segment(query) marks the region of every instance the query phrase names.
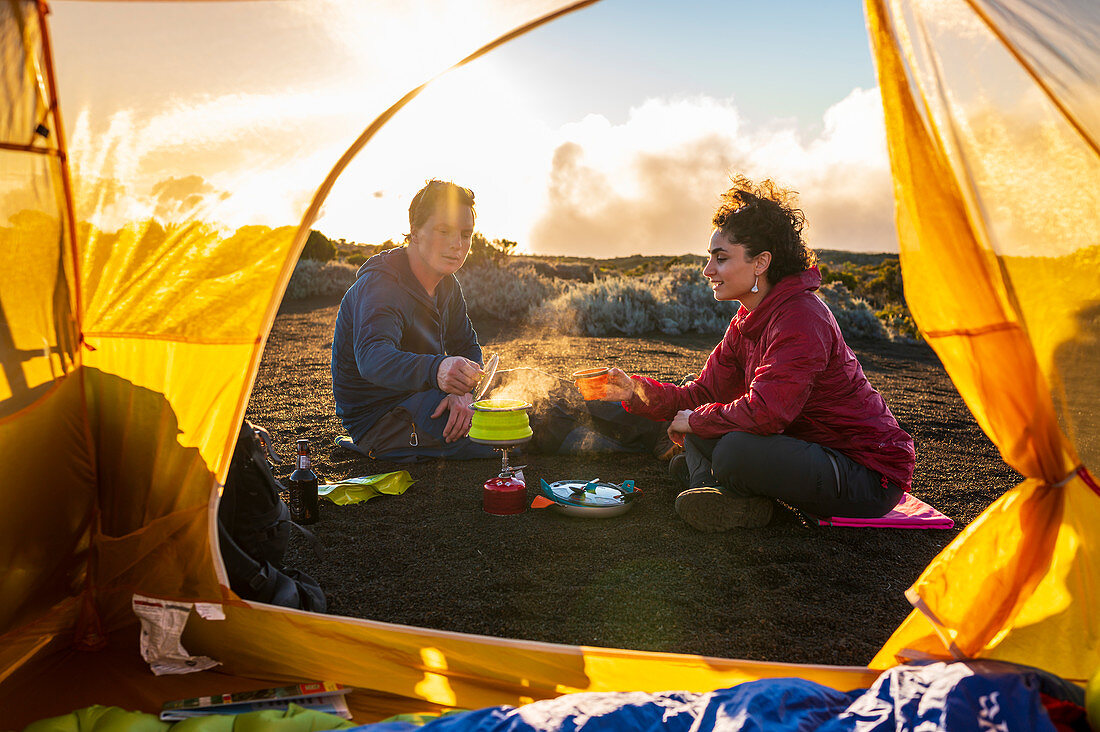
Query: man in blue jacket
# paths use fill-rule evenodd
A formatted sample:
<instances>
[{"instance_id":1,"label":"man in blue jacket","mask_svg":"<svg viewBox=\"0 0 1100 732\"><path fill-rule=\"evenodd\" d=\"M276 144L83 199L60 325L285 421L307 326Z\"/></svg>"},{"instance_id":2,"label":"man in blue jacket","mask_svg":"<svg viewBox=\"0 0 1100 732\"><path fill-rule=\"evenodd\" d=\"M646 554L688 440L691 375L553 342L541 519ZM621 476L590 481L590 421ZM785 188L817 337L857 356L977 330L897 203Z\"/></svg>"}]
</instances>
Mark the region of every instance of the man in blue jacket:
<instances>
[{"instance_id":1,"label":"man in blue jacket","mask_svg":"<svg viewBox=\"0 0 1100 732\"><path fill-rule=\"evenodd\" d=\"M482 374L482 352L455 273L461 268L471 248L475 219L474 192L450 182L432 180L414 196L409 209L410 230L406 247L383 251L364 263L342 301L337 315L332 350L332 379L336 410L348 434L337 443L372 457L397 462L439 457L459 459L495 457L494 448L466 439L472 419L472 392ZM662 425L624 412L620 406L595 401L582 407L591 413L578 416L558 403L534 428L537 437L531 447L539 451L618 450L652 450L657 456L668 460L670 445Z\"/></svg>"},{"instance_id":2,"label":"man in blue jacket","mask_svg":"<svg viewBox=\"0 0 1100 732\"><path fill-rule=\"evenodd\" d=\"M472 391L481 375L482 351L469 318L456 273L464 263L471 246L475 217L473 192L449 182L432 180L414 196L409 209L410 230L406 247L383 251L364 263L342 301L336 321L332 352L332 381L337 413L354 444L341 443L374 457L403 462L425 457L477 458L495 456L492 448L463 439L472 421Z\"/></svg>"}]
</instances>

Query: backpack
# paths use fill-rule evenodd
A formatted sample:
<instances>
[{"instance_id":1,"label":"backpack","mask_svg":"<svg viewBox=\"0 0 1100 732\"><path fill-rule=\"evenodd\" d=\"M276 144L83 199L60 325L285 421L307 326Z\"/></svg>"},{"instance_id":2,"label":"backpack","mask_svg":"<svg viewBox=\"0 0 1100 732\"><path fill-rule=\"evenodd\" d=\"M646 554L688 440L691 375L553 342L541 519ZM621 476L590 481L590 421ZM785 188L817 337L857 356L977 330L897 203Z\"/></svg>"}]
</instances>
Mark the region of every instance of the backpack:
<instances>
[{"instance_id":1,"label":"backpack","mask_svg":"<svg viewBox=\"0 0 1100 732\"><path fill-rule=\"evenodd\" d=\"M271 438L267 431L245 420L236 444L218 510L218 530L220 550L232 590L244 599L319 612L326 611L327 603L320 585L306 573L282 565L291 527L296 527L308 537L317 551L318 545L314 535L292 521L289 509L279 494L285 494L286 488L272 473L268 456L278 459L271 446Z\"/></svg>"}]
</instances>

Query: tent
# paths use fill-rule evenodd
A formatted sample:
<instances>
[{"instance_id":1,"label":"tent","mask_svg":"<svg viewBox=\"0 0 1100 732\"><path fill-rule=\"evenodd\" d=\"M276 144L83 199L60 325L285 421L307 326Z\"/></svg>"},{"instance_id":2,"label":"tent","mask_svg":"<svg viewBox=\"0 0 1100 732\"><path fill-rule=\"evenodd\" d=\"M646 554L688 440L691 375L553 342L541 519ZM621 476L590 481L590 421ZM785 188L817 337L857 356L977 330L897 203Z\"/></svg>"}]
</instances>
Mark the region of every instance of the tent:
<instances>
[{"instance_id":1,"label":"tent","mask_svg":"<svg viewBox=\"0 0 1100 732\"><path fill-rule=\"evenodd\" d=\"M1 93L0 127L0 414L0 724L12 726L94 702L152 709L162 700L210 690L209 673L153 678L137 653L132 594L221 608L224 619L191 618L183 639L188 651L222 661L217 687L228 691L263 680L329 679L358 688L351 704L364 721L398 712L517 703L583 690L708 690L755 678L796 675L841 689L858 688L902 659L980 657L1028 662L1072 680L1085 680L1100 662L1100 487L1085 467L1098 464L1096 359L1100 349L1100 12L1081 0L865 0L865 11L886 117L905 288L914 317L982 427L1025 481L993 504L935 559L907 593L915 610L867 668L803 666L506 640L317 615L243 602L231 592L218 558L214 519L219 493L266 338L295 261L333 184L368 141L437 73L590 2L488 2L452 9L404 3L145 3L124 7L124 13L154 14L167 34L179 12L206 14L187 47L162 45L152 85L134 79L127 48L164 39L127 37L124 17L113 4L3 0L0 4ZM309 200L291 201L302 218L297 228L240 216L279 192L281 183L308 172L314 115L336 109L349 145ZM305 65L287 49L343 27L363 32L346 46L361 51L356 75L344 76L322 56ZM302 96L291 130L266 125L273 76L321 93ZM211 90L210 104L173 109L172 89L195 83ZM207 55L225 59L218 74L194 79L191 60ZM50 23L82 26L65 47L51 45ZM217 178L228 161L250 163L247 178ZM293 24L268 24L272 7L298 14ZM408 31L431 26L452 31L433 35Z\"/></svg>"}]
</instances>

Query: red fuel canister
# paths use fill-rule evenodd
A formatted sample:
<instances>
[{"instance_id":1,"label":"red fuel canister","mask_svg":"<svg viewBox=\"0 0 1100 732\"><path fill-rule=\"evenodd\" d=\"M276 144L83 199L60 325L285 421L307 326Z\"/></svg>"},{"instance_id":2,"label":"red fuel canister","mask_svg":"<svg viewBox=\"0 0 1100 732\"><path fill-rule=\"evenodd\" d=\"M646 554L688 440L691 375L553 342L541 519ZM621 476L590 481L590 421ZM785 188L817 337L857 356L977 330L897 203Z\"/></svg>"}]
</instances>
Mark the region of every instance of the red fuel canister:
<instances>
[{"instance_id":1,"label":"red fuel canister","mask_svg":"<svg viewBox=\"0 0 1100 732\"><path fill-rule=\"evenodd\" d=\"M524 481L515 475L502 475L485 482L483 489L483 508L485 512L495 515L512 515L524 512L527 503L526 488Z\"/></svg>"}]
</instances>

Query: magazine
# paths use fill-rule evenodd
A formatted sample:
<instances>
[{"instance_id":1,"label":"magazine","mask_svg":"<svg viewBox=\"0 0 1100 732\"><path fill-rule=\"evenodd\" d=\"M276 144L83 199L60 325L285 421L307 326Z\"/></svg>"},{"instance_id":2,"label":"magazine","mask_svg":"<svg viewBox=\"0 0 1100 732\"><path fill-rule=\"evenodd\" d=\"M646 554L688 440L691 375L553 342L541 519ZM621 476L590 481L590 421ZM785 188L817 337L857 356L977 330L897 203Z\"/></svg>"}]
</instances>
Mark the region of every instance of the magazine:
<instances>
[{"instance_id":1,"label":"magazine","mask_svg":"<svg viewBox=\"0 0 1100 732\"><path fill-rule=\"evenodd\" d=\"M352 689L333 682L312 682L302 684L258 690L177 700L164 703L160 715L161 721L178 721L192 717L220 714L236 714L267 709L287 709L290 703L309 709L337 715L347 719L352 719L344 696Z\"/></svg>"}]
</instances>

